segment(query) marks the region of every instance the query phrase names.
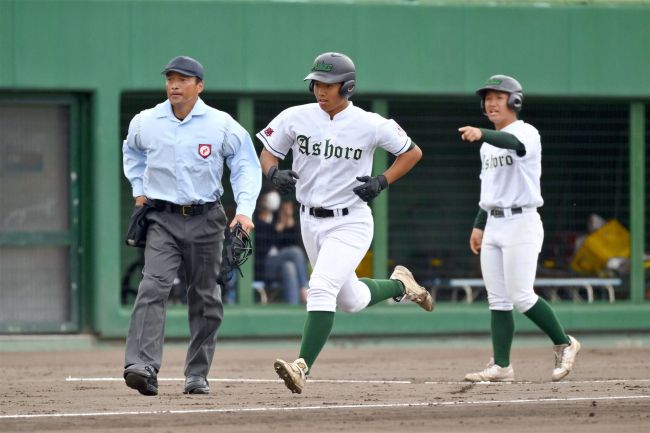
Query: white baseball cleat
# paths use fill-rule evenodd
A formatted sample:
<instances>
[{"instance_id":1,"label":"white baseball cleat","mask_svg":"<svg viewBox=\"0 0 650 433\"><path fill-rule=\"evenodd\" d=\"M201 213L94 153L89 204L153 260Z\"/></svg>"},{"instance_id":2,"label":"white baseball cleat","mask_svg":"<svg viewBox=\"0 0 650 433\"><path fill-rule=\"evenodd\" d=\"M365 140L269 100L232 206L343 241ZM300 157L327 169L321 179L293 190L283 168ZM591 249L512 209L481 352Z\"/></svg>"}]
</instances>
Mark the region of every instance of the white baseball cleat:
<instances>
[{"instance_id":1,"label":"white baseball cleat","mask_svg":"<svg viewBox=\"0 0 650 433\"><path fill-rule=\"evenodd\" d=\"M300 358L290 363L280 359L277 359L274 363L275 370L279 377L284 380L286 386L294 393L300 394L304 388L306 383L306 376L309 370L304 359Z\"/></svg>"},{"instance_id":2,"label":"white baseball cleat","mask_svg":"<svg viewBox=\"0 0 650 433\"><path fill-rule=\"evenodd\" d=\"M432 298L429 292L423 287L416 282L411 272L405 266L397 265L389 278L393 280L397 280L401 281L404 287L404 297L417 304L426 311L432 311L434 307Z\"/></svg>"},{"instance_id":3,"label":"white baseball cleat","mask_svg":"<svg viewBox=\"0 0 650 433\"><path fill-rule=\"evenodd\" d=\"M514 371L511 365L504 367L495 364L493 359L491 357L490 361L485 369L479 372L469 373L465 376L465 381L476 382L510 382L514 381Z\"/></svg>"},{"instance_id":4,"label":"white baseball cleat","mask_svg":"<svg viewBox=\"0 0 650 433\"><path fill-rule=\"evenodd\" d=\"M573 337L569 335L570 344L557 345L553 347L555 355L555 367L552 374L552 381L559 381L569 374L575 364L575 361L581 347L580 343Z\"/></svg>"}]
</instances>

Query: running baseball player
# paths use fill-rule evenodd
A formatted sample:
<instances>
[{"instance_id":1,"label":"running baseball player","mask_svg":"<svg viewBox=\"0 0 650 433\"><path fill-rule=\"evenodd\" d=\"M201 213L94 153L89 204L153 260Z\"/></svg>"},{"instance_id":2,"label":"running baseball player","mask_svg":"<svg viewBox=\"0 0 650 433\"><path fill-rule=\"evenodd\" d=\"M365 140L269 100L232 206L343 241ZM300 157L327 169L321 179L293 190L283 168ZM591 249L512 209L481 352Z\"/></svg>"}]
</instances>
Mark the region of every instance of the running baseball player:
<instances>
[{"instance_id":1,"label":"running baseball player","mask_svg":"<svg viewBox=\"0 0 650 433\"><path fill-rule=\"evenodd\" d=\"M495 130L466 126L459 128L462 140L481 143L481 191L479 209L469 241L471 251L480 255L482 274L488 294L489 307L491 311L491 328L493 356L484 370L467 374L464 379L471 382L486 381L514 381L514 370L509 360L514 333L513 307L527 316L554 342L555 366L551 376L553 381L559 381L571 372L581 345L574 337L567 335L549 304L536 295L533 288L539 254L543 242L544 230L537 208L543 205L540 188L541 166L541 140L537 129L517 118L523 102L523 91L519 82L510 76L496 75L489 78L483 87L477 90L482 111L494 125Z\"/></svg>"},{"instance_id":2,"label":"running baseball player","mask_svg":"<svg viewBox=\"0 0 650 433\"><path fill-rule=\"evenodd\" d=\"M433 311L433 301L429 293L417 283L408 269L398 265L388 280L357 278L355 270L371 245L374 221L368 203L392 183L407 173L421 159L422 151L395 122L356 107L350 100L355 91L355 65L347 55L329 52L318 56L306 80L317 102L285 109L256 135L265 146L259 155L263 171L275 187L284 194L295 190L300 209L300 219L303 242L313 269L309 282L307 301L307 316L298 359L292 362L277 359L274 364L274 369L293 393L301 393L305 387L306 376L329 337L337 308L347 312L356 312L390 298L411 300L427 311ZM397 156L394 162L382 175L371 177L373 154L378 146ZM280 170L277 164L287 156L289 150L293 152L293 170Z\"/></svg>"}]
</instances>

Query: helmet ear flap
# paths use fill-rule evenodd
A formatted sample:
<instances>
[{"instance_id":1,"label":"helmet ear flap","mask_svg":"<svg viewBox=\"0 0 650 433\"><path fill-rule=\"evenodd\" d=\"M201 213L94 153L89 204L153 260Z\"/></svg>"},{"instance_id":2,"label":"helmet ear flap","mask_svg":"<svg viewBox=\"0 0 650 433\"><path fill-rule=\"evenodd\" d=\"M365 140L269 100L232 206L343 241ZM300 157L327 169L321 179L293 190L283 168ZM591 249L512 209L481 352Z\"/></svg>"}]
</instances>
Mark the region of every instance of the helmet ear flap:
<instances>
[{"instance_id":1,"label":"helmet ear flap","mask_svg":"<svg viewBox=\"0 0 650 433\"><path fill-rule=\"evenodd\" d=\"M508 102L508 107L512 110L517 113L521 110L523 103L523 95L518 92L514 92L509 95Z\"/></svg>"},{"instance_id":2,"label":"helmet ear flap","mask_svg":"<svg viewBox=\"0 0 650 433\"><path fill-rule=\"evenodd\" d=\"M344 82L343 82L339 91L340 95L346 98L348 98L352 96L355 92L355 87L356 85L355 80L349 80Z\"/></svg>"}]
</instances>

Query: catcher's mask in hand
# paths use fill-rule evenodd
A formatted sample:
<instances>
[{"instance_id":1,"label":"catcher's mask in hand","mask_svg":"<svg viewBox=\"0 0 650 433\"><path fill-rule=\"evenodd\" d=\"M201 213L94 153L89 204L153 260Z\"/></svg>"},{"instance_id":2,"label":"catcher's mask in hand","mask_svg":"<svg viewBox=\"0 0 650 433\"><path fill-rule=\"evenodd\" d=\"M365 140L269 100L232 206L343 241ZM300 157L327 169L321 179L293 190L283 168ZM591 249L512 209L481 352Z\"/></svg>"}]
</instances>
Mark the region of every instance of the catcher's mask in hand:
<instances>
[{"instance_id":1,"label":"catcher's mask in hand","mask_svg":"<svg viewBox=\"0 0 650 433\"><path fill-rule=\"evenodd\" d=\"M240 267L252 254L253 249L251 240L249 236L238 222L231 231L227 231L226 247L226 258L228 271L236 268L243 278L243 274Z\"/></svg>"}]
</instances>

